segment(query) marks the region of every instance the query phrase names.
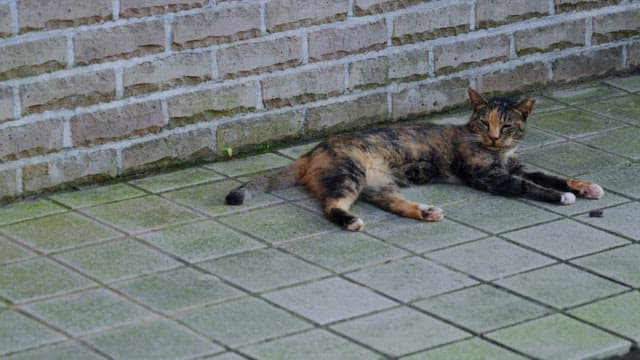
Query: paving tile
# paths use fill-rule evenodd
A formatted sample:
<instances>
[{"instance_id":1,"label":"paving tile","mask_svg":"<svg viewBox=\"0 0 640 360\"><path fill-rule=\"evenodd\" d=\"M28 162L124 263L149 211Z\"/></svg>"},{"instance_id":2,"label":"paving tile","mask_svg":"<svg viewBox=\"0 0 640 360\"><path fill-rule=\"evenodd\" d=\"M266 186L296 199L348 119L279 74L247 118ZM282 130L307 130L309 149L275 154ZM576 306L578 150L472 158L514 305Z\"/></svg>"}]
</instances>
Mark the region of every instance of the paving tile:
<instances>
[{"instance_id":1,"label":"paving tile","mask_svg":"<svg viewBox=\"0 0 640 360\"><path fill-rule=\"evenodd\" d=\"M21 260L29 258L35 256L31 252L24 248L20 246L13 243L0 235L0 265Z\"/></svg>"},{"instance_id":2,"label":"paving tile","mask_svg":"<svg viewBox=\"0 0 640 360\"><path fill-rule=\"evenodd\" d=\"M294 257L273 249L262 249L200 263L198 266L242 287L254 292L258 292L306 281L325 276L330 273Z\"/></svg>"},{"instance_id":3,"label":"paving tile","mask_svg":"<svg viewBox=\"0 0 640 360\"><path fill-rule=\"evenodd\" d=\"M562 102L570 104L579 104L588 103L599 100L612 97L625 95L626 93L623 91L606 85L594 83L585 83L587 84L575 85L568 88L546 91L545 95Z\"/></svg>"},{"instance_id":4,"label":"paving tile","mask_svg":"<svg viewBox=\"0 0 640 360\"><path fill-rule=\"evenodd\" d=\"M424 123L428 122L437 124L442 125L448 124L459 125L463 125L469 122L470 115L470 111L466 109L459 110L455 110L447 112L443 114L438 114L431 116L428 121L422 120L418 120L412 123Z\"/></svg>"},{"instance_id":5,"label":"paving tile","mask_svg":"<svg viewBox=\"0 0 640 360\"><path fill-rule=\"evenodd\" d=\"M628 241L569 219L563 219L558 221L552 222L509 233L503 234L503 236L519 243L536 249L540 251L562 259L567 259L592 253L628 243Z\"/></svg>"},{"instance_id":6,"label":"paving tile","mask_svg":"<svg viewBox=\"0 0 640 360\"><path fill-rule=\"evenodd\" d=\"M325 324L394 306L396 303L381 296L365 288L338 278L331 278L289 288L264 295L264 297L277 304L295 312L318 323Z\"/></svg>"},{"instance_id":7,"label":"paving tile","mask_svg":"<svg viewBox=\"0 0 640 360\"><path fill-rule=\"evenodd\" d=\"M34 360L49 359L72 360L95 360L104 359L103 357L92 351L73 342L70 341L36 348L17 353L13 355L2 357L3 360Z\"/></svg>"},{"instance_id":8,"label":"paving tile","mask_svg":"<svg viewBox=\"0 0 640 360\"><path fill-rule=\"evenodd\" d=\"M482 192L461 184L451 184L434 183L425 185L417 185L400 189L400 191L404 197L413 201L436 206L443 206L478 199L487 196L487 192ZM447 215L445 207L445 217Z\"/></svg>"},{"instance_id":9,"label":"paving tile","mask_svg":"<svg viewBox=\"0 0 640 360\"><path fill-rule=\"evenodd\" d=\"M446 219L435 223L428 223L399 217L391 220L371 225L365 228L366 233L368 233L386 241L418 253L437 249L480 238L487 235L484 233Z\"/></svg>"},{"instance_id":10,"label":"paving tile","mask_svg":"<svg viewBox=\"0 0 640 360\"><path fill-rule=\"evenodd\" d=\"M576 216L576 218L589 224L606 230L626 236L636 241L640 240L640 224L637 220L640 213L640 203L636 202L635 202L606 209L601 218L592 218L588 216L588 214Z\"/></svg>"},{"instance_id":11,"label":"paving tile","mask_svg":"<svg viewBox=\"0 0 640 360\"><path fill-rule=\"evenodd\" d=\"M270 193L288 200L293 201L307 199L311 198L313 196L302 186L295 186L284 189L274 191Z\"/></svg>"},{"instance_id":12,"label":"paving tile","mask_svg":"<svg viewBox=\"0 0 640 360\"><path fill-rule=\"evenodd\" d=\"M108 282L117 280L121 280L135 276L154 272L180 266L181 264L173 259L142 244L134 240L126 239L92 246L59 254L56 257L85 273L102 281Z\"/></svg>"},{"instance_id":13,"label":"paving tile","mask_svg":"<svg viewBox=\"0 0 640 360\"><path fill-rule=\"evenodd\" d=\"M551 146L523 154L522 158L527 162L530 162L543 168L551 170L564 175L573 176L597 171L608 166L620 164L628 161L624 158L593 149L583 145L574 143L565 143L557 145Z\"/></svg>"},{"instance_id":14,"label":"paving tile","mask_svg":"<svg viewBox=\"0 0 640 360\"><path fill-rule=\"evenodd\" d=\"M3 232L14 237L31 246L46 253L117 237L122 236L122 234L83 216L73 213L63 213L6 226L2 228Z\"/></svg>"},{"instance_id":15,"label":"paving tile","mask_svg":"<svg viewBox=\"0 0 640 360\"><path fill-rule=\"evenodd\" d=\"M629 77L612 78L604 82L616 87L621 88L627 91L632 92L636 92L640 91L640 76L633 76Z\"/></svg>"},{"instance_id":16,"label":"paving tile","mask_svg":"<svg viewBox=\"0 0 640 360\"><path fill-rule=\"evenodd\" d=\"M14 204L0 207L0 226L31 219L63 212L68 211L63 207L58 205L50 201L42 199L37 200L21 202Z\"/></svg>"},{"instance_id":17,"label":"paving tile","mask_svg":"<svg viewBox=\"0 0 640 360\"><path fill-rule=\"evenodd\" d=\"M548 97L543 96L539 95L532 95L536 100L534 110L534 114L548 112L562 109L566 107L566 105L560 102L554 100Z\"/></svg>"},{"instance_id":18,"label":"paving tile","mask_svg":"<svg viewBox=\"0 0 640 360\"><path fill-rule=\"evenodd\" d=\"M37 303L27 306L27 310L46 322L75 336L98 331L139 321L152 318L157 316L138 305L134 304L123 298L104 289L97 289Z\"/></svg>"},{"instance_id":19,"label":"paving tile","mask_svg":"<svg viewBox=\"0 0 640 360\"><path fill-rule=\"evenodd\" d=\"M555 262L550 258L546 257L496 238L490 238L429 253L426 256L440 262L448 265L464 272L486 280L498 279L506 276L544 266Z\"/></svg>"},{"instance_id":20,"label":"paving tile","mask_svg":"<svg viewBox=\"0 0 640 360\"><path fill-rule=\"evenodd\" d=\"M628 95L630 96L621 97L599 102L589 104L582 106L585 109L596 113L605 116L632 124L639 125L640 123L640 95Z\"/></svg>"},{"instance_id":21,"label":"paving tile","mask_svg":"<svg viewBox=\"0 0 640 360\"><path fill-rule=\"evenodd\" d=\"M206 357L206 359L219 360L246 360L244 359L246 358L231 352L228 352L223 354L217 355L210 357Z\"/></svg>"},{"instance_id":22,"label":"paving tile","mask_svg":"<svg viewBox=\"0 0 640 360\"><path fill-rule=\"evenodd\" d=\"M533 148L540 147L551 144L566 141L561 137L544 132L532 127L528 127L526 130L525 135L519 146L521 150Z\"/></svg>"},{"instance_id":23,"label":"paving tile","mask_svg":"<svg viewBox=\"0 0 640 360\"><path fill-rule=\"evenodd\" d=\"M263 171L276 168L282 167L289 164L292 160L274 153L265 154L223 162L212 163L204 167L228 176L239 176Z\"/></svg>"},{"instance_id":24,"label":"paving tile","mask_svg":"<svg viewBox=\"0 0 640 360\"><path fill-rule=\"evenodd\" d=\"M43 258L36 258L22 262L0 266L0 295L14 302L20 302L37 298L63 293L96 285L95 283L50 260Z\"/></svg>"},{"instance_id":25,"label":"paving tile","mask_svg":"<svg viewBox=\"0 0 640 360\"><path fill-rule=\"evenodd\" d=\"M214 276L203 273L190 268L180 268L175 270L154 274L115 285L115 288L133 298L157 310L169 313L185 309L223 301L244 295L242 292L224 283Z\"/></svg>"},{"instance_id":26,"label":"paving tile","mask_svg":"<svg viewBox=\"0 0 640 360\"><path fill-rule=\"evenodd\" d=\"M465 340L423 352L403 358L403 360L449 360L454 359L477 360L523 360L527 358L486 341L476 338L468 340Z\"/></svg>"},{"instance_id":27,"label":"paving tile","mask_svg":"<svg viewBox=\"0 0 640 360\"><path fill-rule=\"evenodd\" d=\"M332 326L333 329L370 346L391 356L401 356L442 344L470 337L468 333L429 316L408 308L397 308L342 323Z\"/></svg>"},{"instance_id":28,"label":"paving tile","mask_svg":"<svg viewBox=\"0 0 640 360\"><path fill-rule=\"evenodd\" d=\"M318 329L278 339L268 342L243 348L242 352L260 360L301 359L308 358L312 356L314 360L332 360L336 359L345 360L376 359L381 359L379 355L356 344L323 330Z\"/></svg>"},{"instance_id":29,"label":"paving tile","mask_svg":"<svg viewBox=\"0 0 640 360\"><path fill-rule=\"evenodd\" d=\"M62 340L66 337L56 332L22 314L9 310L4 311L0 311L0 355L10 353L37 346L40 346Z\"/></svg>"},{"instance_id":30,"label":"paving tile","mask_svg":"<svg viewBox=\"0 0 640 360\"><path fill-rule=\"evenodd\" d=\"M526 199L524 200L528 203L540 207L558 214L569 216L587 213L592 210L601 209L629 202L630 200L624 197L615 194L605 190L605 194L603 198L596 200L591 199L577 198L576 202L569 206L561 206L556 204ZM587 174L580 176L580 178L591 181L591 174ZM543 172L549 173L547 170Z\"/></svg>"},{"instance_id":31,"label":"paving tile","mask_svg":"<svg viewBox=\"0 0 640 360\"><path fill-rule=\"evenodd\" d=\"M571 314L587 321L625 336L639 343L640 339L640 309L640 292L634 291L614 297L583 306L570 311Z\"/></svg>"},{"instance_id":32,"label":"paving tile","mask_svg":"<svg viewBox=\"0 0 640 360\"><path fill-rule=\"evenodd\" d=\"M408 253L402 250L375 239L370 236L363 233L355 233L343 231L340 231L292 242L281 247L282 248L316 264L326 267L338 272L353 270L365 266L377 264L391 259L398 258L408 255Z\"/></svg>"},{"instance_id":33,"label":"paving tile","mask_svg":"<svg viewBox=\"0 0 640 360\"><path fill-rule=\"evenodd\" d=\"M314 142L306 144L305 144L278 150L277 152L283 155L293 158L297 158L314 148L318 143L319 142Z\"/></svg>"},{"instance_id":34,"label":"paving tile","mask_svg":"<svg viewBox=\"0 0 640 360\"><path fill-rule=\"evenodd\" d=\"M591 180L600 184L605 188L640 200L640 181L636 181L640 176L640 164L629 163L616 166L604 168L594 173L587 175Z\"/></svg>"},{"instance_id":35,"label":"paving tile","mask_svg":"<svg viewBox=\"0 0 640 360\"><path fill-rule=\"evenodd\" d=\"M568 308L601 298L628 290L628 288L578 269L564 264L560 264L529 272L495 282L498 284L524 295L558 308Z\"/></svg>"},{"instance_id":36,"label":"paving tile","mask_svg":"<svg viewBox=\"0 0 640 360\"><path fill-rule=\"evenodd\" d=\"M571 108L555 112L551 112L533 116L529 119L528 123L545 130L572 138L600 132L625 125L623 123L585 111Z\"/></svg>"},{"instance_id":37,"label":"paving tile","mask_svg":"<svg viewBox=\"0 0 640 360\"><path fill-rule=\"evenodd\" d=\"M153 193L158 193L177 189L213 181L219 180L225 177L209 170L201 168L189 168L189 169L158 175L143 178L131 181L130 183Z\"/></svg>"},{"instance_id":38,"label":"paving tile","mask_svg":"<svg viewBox=\"0 0 640 360\"><path fill-rule=\"evenodd\" d=\"M634 160L640 160L640 143L638 140L640 137L640 128L634 127L625 127L608 132L604 134L591 137L587 139L581 139L580 142L596 147L600 149L614 153L621 156L625 156Z\"/></svg>"},{"instance_id":39,"label":"paving tile","mask_svg":"<svg viewBox=\"0 0 640 360\"><path fill-rule=\"evenodd\" d=\"M336 230L337 227L321 216L289 204L284 204L251 211L220 219L221 222L242 230L270 243L279 243L306 236L327 231Z\"/></svg>"},{"instance_id":40,"label":"paving tile","mask_svg":"<svg viewBox=\"0 0 640 360\"><path fill-rule=\"evenodd\" d=\"M517 323L547 314L550 310L525 299L488 285L477 286L441 295L415 303L415 305L429 312L443 317L459 325L477 332L482 333Z\"/></svg>"},{"instance_id":41,"label":"paving tile","mask_svg":"<svg viewBox=\"0 0 640 360\"><path fill-rule=\"evenodd\" d=\"M363 201L358 201L351 207L350 212L362 219L365 223L365 227L371 224L398 216L389 212L367 203ZM296 204L321 215L323 212L320 202L313 198L311 199L306 199L301 201L297 201Z\"/></svg>"},{"instance_id":42,"label":"paving tile","mask_svg":"<svg viewBox=\"0 0 640 360\"><path fill-rule=\"evenodd\" d=\"M633 244L628 246L611 250L572 261L574 263L616 280L635 287L640 287L640 267L638 267L638 262L640 258L640 245Z\"/></svg>"},{"instance_id":43,"label":"paving tile","mask_svg":"<svg viewBox=\"0 0 640 360\"><path fill-rule=\"evenodd\" d=\"M125 184L117 184L113 185L92 187L76 191L57 194L49 196L49 198L75 209L107 203L146 195L146 193L140 190Z\"/></svg>"},{"instance_id":44,"label":"paving tile","mask_svg":"<svg viewBox=\"0 0 640 360\"><path fill-rule=\"evenodd\" d=\"M193 263L209 259L258 248L264 247L265 245L249 237L211 220L172 227L159 231L145 234L137 237L145 240L154 245L181 258Z\"/></svg>"},{"instance_id":45,"label":"paving tile","mask_svg":"<svg viewBox=\"0 0 640 360\"><path fill-rule=\"evenodd\" d=\"M452 271L421 258L413 257L396 261L379 266L365 269L349 274L348 277L358 282L405 302L408 302L476 284L476 281L465 275Z\"/></svg>"},{"instance_id":46,"label":"paving tile","mask_svg":"<svg viewBox=\"0 0 640 360\"><path fill-rule=\"evenodd\" d=\"M178 359L191 358L221 351L223 348L206 339L191 332L176 324L163 319L142 323L136 325L107 331L85 338L85 340L100 350L112 357L122 359Z\"/></svg>"},{"instance_id":47,"label":"paving tile","mask_svg":"<svg viewBox=\"0 0 640 360\"><path fill-rule=\"evenodd\" d=\"M562 315L557 314L505 329L489 334L488 337L536 358L553 359L573 359L602 358L627 353L630 347L630 343L624 339L616 337L605 332Z\"/></svg>"},{"instance_id":48,"label":"paving tile","mask_svg":"<svg viewBox=\"0 0 640 360\"><path fill-rule=\"evenodd\" d=\"M310 328L310 324L296 317L261 300L253 298L246 298L179 315L177 319L202 333L225 344L235 347L278 337Z\"/></svg>"}]
</instances>

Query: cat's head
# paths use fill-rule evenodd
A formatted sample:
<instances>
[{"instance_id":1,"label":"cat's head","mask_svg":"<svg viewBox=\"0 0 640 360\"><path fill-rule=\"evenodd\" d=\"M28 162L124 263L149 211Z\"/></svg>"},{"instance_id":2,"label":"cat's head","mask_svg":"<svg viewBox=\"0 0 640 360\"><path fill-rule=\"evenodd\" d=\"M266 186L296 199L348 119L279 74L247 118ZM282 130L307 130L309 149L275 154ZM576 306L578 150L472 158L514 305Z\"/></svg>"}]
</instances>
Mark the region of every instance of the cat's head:
<instances>
[{"instance_id":1,"label":"cat's head","mask_svg":"<svg viewBox=\"0 0 640 360\"><path fill-rule=\"evenodd\" d=\"M520 101L515 101L511 99L497 97L486 100L480 93L469 87L468 92L473 111L468 127L477 139L485 147L491 150L498 150L515 146L523 138L526 125L527 118L532 111L536 100L530 97Z\"/></svg>"}]
</instances>

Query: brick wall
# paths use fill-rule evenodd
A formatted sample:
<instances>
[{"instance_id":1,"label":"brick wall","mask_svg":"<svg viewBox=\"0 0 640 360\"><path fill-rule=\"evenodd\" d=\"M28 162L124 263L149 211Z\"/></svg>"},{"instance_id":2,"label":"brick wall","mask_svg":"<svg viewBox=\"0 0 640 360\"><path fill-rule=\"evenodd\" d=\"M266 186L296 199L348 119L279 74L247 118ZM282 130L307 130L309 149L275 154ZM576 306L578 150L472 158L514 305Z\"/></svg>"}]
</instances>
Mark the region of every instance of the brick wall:
<instances>
[{"instance_id":1,"label":"brick wall","mask_svg":"<svg viewBox=\"0 0 640 360\"><path fill-rule=\"evenodd\" d=\"M637 68L640 43L640 0L253 0L0 0L0 198L35 192L63 184L109 178L176 162L218 158L227 145L237 152L263 144L311 137L383 121L414 117L456 106L465 101L465 89L471 85L488 92L514 92L551 83L577 80Z\"/></svg>"}]
</instances>

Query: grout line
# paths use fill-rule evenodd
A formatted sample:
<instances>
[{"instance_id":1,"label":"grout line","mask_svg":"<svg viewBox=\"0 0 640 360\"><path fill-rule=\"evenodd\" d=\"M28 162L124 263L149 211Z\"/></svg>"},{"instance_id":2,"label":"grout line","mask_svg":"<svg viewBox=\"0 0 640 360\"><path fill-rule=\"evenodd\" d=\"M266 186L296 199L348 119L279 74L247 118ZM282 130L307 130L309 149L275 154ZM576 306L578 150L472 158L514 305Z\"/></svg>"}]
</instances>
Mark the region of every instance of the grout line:
<instances>
[{"instance_id":1,"label":"grout line","mask_svg":"<svg viewBox=\"0 0 640 360\"><path fill-rule=\"evenodd\" d=\"M174 18L173 14L167 14L164 19L165 41L164 48L165 46L164 54L172 54L172 28L173 18Z\"/></svg>"},{"instance_id":2,"label":"grout line","mask_svg":"<svg viewBox=\"0 0 640 360\"><path fill-rule=\"evenodd\" d=\"M593 17L589 17L585 19L585 37L584 41L586 47L591 47L592 45L593 24Z\"/></svg>"},{"instance_id":3,"label":"grout line","mask_svg":"<svg viewBox=\"0 0 640 360\"><path fill-rule=\"evenodd\" d=\"M12 91L13 114L14 119L18 119L21 118L22 112L20 90L19 86L16 85L11 87Z\"/></svg>"},{"instance_id":4,"label":"grout line","mask_svg":"<svg viewBox=\"0 0 640 360\"><path fill-rule=\"evenodd\" d=\"M112 0L112 16L114 20L118 20L120 16L120 0Z\"/></svg>"},{"instance_id":5,"label":"grout line","mask_svg":"<svg viewBox=\"0 0 640 360\"><path fill-rule=\"evenodd\" d=\"M17 7L17 0L12 0L10 1L9 2L9 10L11 19L11 23L10 27L13 34L19 34L20 27L19 23L19 19Z\"/></svg>"}]
</instances>

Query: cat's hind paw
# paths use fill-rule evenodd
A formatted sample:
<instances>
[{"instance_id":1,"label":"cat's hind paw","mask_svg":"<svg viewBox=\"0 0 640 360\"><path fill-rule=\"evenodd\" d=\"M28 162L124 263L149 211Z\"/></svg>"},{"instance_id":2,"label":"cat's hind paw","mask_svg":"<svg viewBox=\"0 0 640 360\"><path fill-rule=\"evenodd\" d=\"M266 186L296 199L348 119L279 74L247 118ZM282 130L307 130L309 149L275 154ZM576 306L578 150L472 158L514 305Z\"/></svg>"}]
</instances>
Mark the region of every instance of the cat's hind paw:
<instances>
[{"instance_id":1,"label":"cat's hind paw","mask_svg":"<svg viewBox=\"0 0 640 360\"><path fill-rule=\"evenodd\" d=\"M444 216L443 210L440 208L434 207L429 205L421 204L417 207L419 208L422 219L426 221L433 222L440 221Z\"/></svg>"},{"instance_id":2,"label":"cat's hind paw","mask_svg":"<svg viewBox=\"0 0 640 360\"><path fill-rule=\"evenodd\" d=\"M564 205L570 205L574 204L576 200L576 196L572 193L571 192L567 192L562 194L560 202Z\"/></svg>"},{"instance_id":3,"label":"cat's hind paw","mask_svg":"<svg viewBox=\"0 0 640 360\"><path fill-rule=\"evenodd\" d=\"M358 218L356 218L344 228L346 229L346 230L354 232L358 232L363 230L365 225L362 219Z\"/></svg>"},{"instance_id":4,"label":"cat's hind paw","mask_svg":"<svg viewBox=\"0 0 640 360\"><path fill-rule=\"evenodd\" d=\"M603 189L600 185L596 184L590 184L581 191L580 195L586 198L591 199L595 199L597 200L603 197L604 193Z\"/></svg>"}]
</instances>

